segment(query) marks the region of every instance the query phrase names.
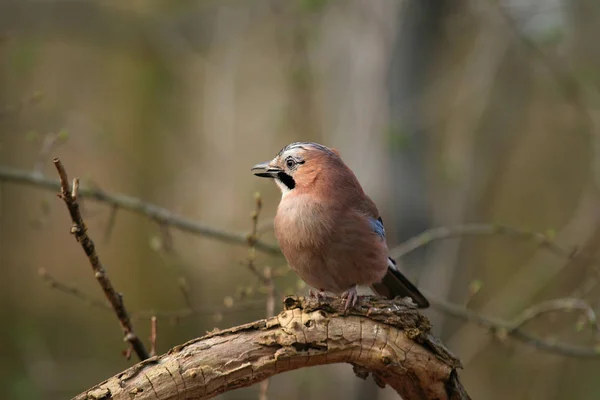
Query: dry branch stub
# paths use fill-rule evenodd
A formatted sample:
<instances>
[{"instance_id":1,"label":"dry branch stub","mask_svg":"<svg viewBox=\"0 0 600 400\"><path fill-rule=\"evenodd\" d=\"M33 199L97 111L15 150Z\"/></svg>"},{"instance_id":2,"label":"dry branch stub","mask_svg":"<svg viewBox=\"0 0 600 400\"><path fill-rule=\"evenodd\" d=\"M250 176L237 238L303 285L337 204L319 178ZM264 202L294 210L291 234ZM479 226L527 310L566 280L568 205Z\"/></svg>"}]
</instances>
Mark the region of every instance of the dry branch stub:
<instances>
[{"instance_id":1,"label":"dry branch stub","mask_svg":"<svg viewBox=\"0 0 600 400\"><path fill-rule=\"evenodd\" d=\"M297 297L289 297L284 300L284 310L277 316L224 330L216 330L204 336L175 347L166 354L146 360L78 395L73 399L171 399L184 398L207 399L227 391L252 385L279 373L311 366L338 363L350 363L359 377L366 378L370 373L380 386L391 385L405 400L422 399L470 399L458 379L457 371L461 362L445 348L441 342L431 335L429 321L418 313L412 302L401 300L392 301L375 298L362 298L356 308L347 313L343 312L343 302L338 299L317 300Z\"/></svg>"}]
</instances>

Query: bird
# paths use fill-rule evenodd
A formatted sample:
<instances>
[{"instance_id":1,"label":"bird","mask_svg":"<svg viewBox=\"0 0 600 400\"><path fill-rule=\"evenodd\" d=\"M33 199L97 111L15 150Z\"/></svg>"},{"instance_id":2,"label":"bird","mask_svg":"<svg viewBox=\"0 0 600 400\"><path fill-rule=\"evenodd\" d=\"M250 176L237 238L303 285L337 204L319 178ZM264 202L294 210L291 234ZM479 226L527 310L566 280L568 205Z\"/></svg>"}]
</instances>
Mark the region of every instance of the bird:
<instances>
[{"instance_id":1,"label":"bird","mask_svg":"<svg viewBox=\"0 0 600 400\"><path fill-rule=\"evenodd\" d=\"M274 221L274 232L279 246L291 269L297 273L302 280L317 291L310 290L310 295L319 299L326 297L326 291L342 297L346 311L355 306L358 300L357 285L369 286L378 295L391 299L398 297L410 297L419 309L429 307L429 301L400 271L396 262L389 255L383 221L374 202L366 195L355 174L343 161L339 151L314 142L294 142L282 148L272 160L254 165L251 169L257 177L273 179L282 193Z\"/></svg>"}]
</instances>

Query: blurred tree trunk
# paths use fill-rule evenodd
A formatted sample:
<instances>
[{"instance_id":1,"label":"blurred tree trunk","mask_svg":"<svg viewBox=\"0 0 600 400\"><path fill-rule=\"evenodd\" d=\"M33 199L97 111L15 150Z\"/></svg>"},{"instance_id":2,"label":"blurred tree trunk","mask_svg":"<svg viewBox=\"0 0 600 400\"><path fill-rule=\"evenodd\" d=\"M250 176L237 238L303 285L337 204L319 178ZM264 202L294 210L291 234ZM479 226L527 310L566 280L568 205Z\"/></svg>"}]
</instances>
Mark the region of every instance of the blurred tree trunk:
<instances>
[{"instance_id":1,"label":"blurred tree trunk","mask_svg":"<svg viewBox=\"0 0 600 400\"><path fill-rule=\"evenodd\" d=\"M558 231L557 240L569 243L587 243L596 230L599 215L595 208L598 196L590 181L591 161L589 154L592 125L581 123L585 118L563 78L553 71L564 62L564 55L556 56L552 46L544 47L522 21L527 21L527 10L511 9L509 2L490 3L490 8L474 7L476 17L482 22L475 35L478 41L488 39L488 44L483 47L497 54L469 52L469 57L484 66L489 64L489 83L476 91L488 86L484 123L471 139L473 161L470 168L470 192L463 205L469 211L465 215L469 221L499 222L539 230L551 229ZM453 300L468 300L465 286L471 279L479 279L485 288L472 299L470 305L483 313L511 318L533 302L553 297L569 296L565 286L565 275L576 272L563 260L557 259L530 245L513 244L504 238L465 241L458 260L464 266L454 277ZM470 366L467 380L475 396L489 396L489 385L484 382L489 374L505 377L506 384L498 387L492 398L499 399L510 395L525 398L559 398L557 380L547 377L560 375L560 371L566 360L543 354L516 354L511 357L506 354L505 345L496 343L491 335L476 327L451 323L444 334L454 334L449 344ZM479 94L476 104L468 105L471 111L485 103ZM461 109L451 115L456 120L466 116ZM574 42L584 43L593 36L578 37ZM477 80L484 76L485 68L478 67ZM547 326L546 330L561 331L555 323ZM512 372L516 361L521 367L518 374ZM462 86L478 81L470 77ZM506 49L503 57L498 51L503 45ZM579 19L573 26L581 26ZM580 397L569 394L566 398ZM476 132L466 128L463 132Z\"/></svg>"},{"instance_id":2,"label":"blurred tree trunk","mask_svg":"<svg viewBox=\"0 0 600 400\"><path fill-rule=\"evenodd\" d=\"M391 173L387 174L391 189L390 194L394 205L392 213L393 219L387 224L395 229L398 243L417 235L432 226L432 208L435 204L428 190L427 179L429 144L432 131L427 118L423 100L430 86L426 71L431 68L436 52L443 48L439 45L442 38L442 24L451 2L435 0L410 0L403 3L398 11L388 76L389 104L389 123L387 133L388 152L391 156ZM449 280L428 280L427 274L437 275L441 270L426 264L426 255L430 253L428 248L421 248L398 261L413 279L428 289L443 296L448 289ZM452 261L444 264L444 269L452 275ZM441 319L433 325L438 326Z\"/></svg>"}]
</instances>

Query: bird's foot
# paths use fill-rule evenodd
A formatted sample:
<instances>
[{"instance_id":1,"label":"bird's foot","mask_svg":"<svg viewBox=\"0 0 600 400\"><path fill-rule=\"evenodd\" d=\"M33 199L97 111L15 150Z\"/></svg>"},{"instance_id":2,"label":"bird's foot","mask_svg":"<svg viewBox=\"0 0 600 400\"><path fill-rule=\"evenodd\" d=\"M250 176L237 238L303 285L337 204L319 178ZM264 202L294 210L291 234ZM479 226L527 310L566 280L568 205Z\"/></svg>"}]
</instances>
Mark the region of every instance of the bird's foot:
<instances>
[{"instance_id":1,"label":"bird's foot","mask_svg":"<svg viewBox=\"0 0 600 400\"><path fill-rule=\"evenodd\" d=\"M317 302L319 303L327 298L327 296L324 290L321 289L317 290L309 289L309 296L315 298L316 298Z\"/></svg>"},{"instance_id":2,"label":"bird's foot","mask_svg":"<svg viewBox=\"0 0 600 400\"><path fill-rule=\"evenodd\" d=\"M357 302L358 298L358 296L356 286L355 286L341 294L341 299L346 299L345 307L345 311L348 311L350 308L355 306Z\"/></svg>"}]
</instances>

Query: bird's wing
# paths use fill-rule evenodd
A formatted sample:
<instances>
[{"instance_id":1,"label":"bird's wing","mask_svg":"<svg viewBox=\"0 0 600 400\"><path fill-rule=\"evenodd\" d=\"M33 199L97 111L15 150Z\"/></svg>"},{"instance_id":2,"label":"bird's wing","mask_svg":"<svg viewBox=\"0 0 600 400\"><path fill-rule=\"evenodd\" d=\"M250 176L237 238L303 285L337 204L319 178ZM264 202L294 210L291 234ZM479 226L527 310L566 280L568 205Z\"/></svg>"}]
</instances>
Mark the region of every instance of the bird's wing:
<instances>
[{"instance_id":1,"label":"bird's wing","mask_svg":"<svg viewBox=\"0 0 600 400\"><path fill-rule=\"evenodd\" d=\"M376 219L372 217L368 217L371 228L382 240L385 240L386 236L385 234L385 230L381 217L380 217Z\"/></svg>"},{"instance_id":2,"label":"bird's wing","mask_svg":"<svg viewBox=\"0 0 600 400\"><path fill-rule=\"evenodd\" d=\"M365 195L364 201L360 202L358 205L360 212L367 216L372 230L383 240L386 238L384 225L382 219L374 202L369 197Z\"/></svg>"},{"instance_id":3,"label":"bird's wing","mask_svg":"<svg viewBox=\"0 0 600 400\"><path fill-rule=\"evenodd\" d=\"M372 289L380 295L390 298L394 298L398 296L403 297L411 297L419 308L426 308L430 305L428 301L423 295L399 270L395 260L388 256L388 270L382 281L372 285ZM365 201L362 205L362 211L366 214L369 219L370 225L373 231L380 237L382 241L386 241L384 224L375 204L370 198L366 197Z\"/></svg>"}]
</instances>

